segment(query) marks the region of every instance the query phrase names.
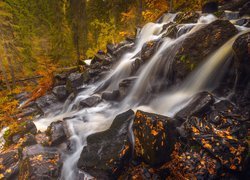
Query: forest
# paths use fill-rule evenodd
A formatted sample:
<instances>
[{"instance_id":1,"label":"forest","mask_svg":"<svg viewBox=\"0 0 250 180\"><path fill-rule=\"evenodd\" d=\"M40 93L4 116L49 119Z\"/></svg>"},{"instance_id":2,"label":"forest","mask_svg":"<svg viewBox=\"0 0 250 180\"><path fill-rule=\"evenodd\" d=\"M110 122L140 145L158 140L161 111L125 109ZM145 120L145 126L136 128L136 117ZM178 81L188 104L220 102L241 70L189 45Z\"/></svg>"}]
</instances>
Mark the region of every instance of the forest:
<instances>
[{"instance_id":1,"label":"forest","mask_svg":"<svg viewBox=\"0 0 250 180\"><path fill-rule=\"evenodd\" d=\"M0 0L0 179L92 179L143 179L245 179L249 176L250 112L250 2L246 0L69 0Z\"/></svg>"}]
</instances>

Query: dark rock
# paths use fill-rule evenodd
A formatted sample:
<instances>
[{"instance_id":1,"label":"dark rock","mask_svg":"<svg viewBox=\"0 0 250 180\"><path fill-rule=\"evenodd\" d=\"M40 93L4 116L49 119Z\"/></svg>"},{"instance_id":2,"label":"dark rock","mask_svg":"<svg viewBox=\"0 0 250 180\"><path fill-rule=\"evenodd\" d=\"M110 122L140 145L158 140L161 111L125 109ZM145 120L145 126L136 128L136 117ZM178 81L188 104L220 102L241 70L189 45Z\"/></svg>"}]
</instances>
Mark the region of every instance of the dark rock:
<instances>
[{"instance_id":1,"label":"dark rock","mask_svg":"<svg viewBox=\"0 0 250 180\"><path fill-rule=\"evenodd\" d=\"M189 117L193 115L199 116L200 115L207 111L211 106L214 102L215 101L213 96L210 93L206 92L202 92L193 96L191 101L190 101L188 105L178 112L175 116L175 118L179 119L183 121L184 121Z\"/></svg>"},{"instance_id":2,"label":"dark rock","mask_svg":"<svg viewBox=\"0 0 250 180\"><path fill-rule=\"evenodd\" d=\"M150 41L144 44L141 51L141 60L144 62L150 59L153 55L157 49L159 40L153 40L155 41Z\"/></svg>"},{"instance_id":3,"label":"dark rock","mask_svg":"<svg viewBox=\"0 0 250 180\"><path fill-rule=\"evenodd\" d=\"M68 94L67 90L66 85L60 85L62 86L58 86L54 87L52 91L53 93L58 99L63 101L64 100L68 97L69 94Z\"/></svg>"},{"instance_id":4,"label":"dark rock","mask_svg":"<svg viewBox=\"0 0 250 180\"><path fill-rule=\"evenodd\" d=\"M132 110L130 110L117 116L114 120L111 126L108 130L91 135L87 139L87 145L88 146L84 147L77 165L82 170L86 172L92 176L101 178L102 176L113 179L119 175L121 170L129 160L131 153L131 147L129 144L129 126L133 117L134 113Z\"/></svg>"},{"instance_id":5,"label":"dark rock","mask_svg":"<svg viewBox=\"0 0 250 180\"><path fill-rule=\"evenodd\" d=\"M240 8L239 12L240 16L246 15L250 15L250 2L246 2L248 3L244 4L242 8Z\"/></svg>"},{"instance_id":6,"label":"dark rock","mask_svg":"<svg viewBox=\"0 0 250 180\"><path fill-rule=\"evenodd\" d=\"M115 47L115 45L113 44L108 43L106 47L107 51L108 54L113 55L114 55Z\"/></svg>"},{"instance_id":7,"label":"dark rock","mask_svg":"<svg viewBox=\"0 0 250 180\"><path fill-rule=\"evenodd\" d=\"M169 26L166 33L163 34L162 37L168 37L174 39L176 38L178 30L177 28L177 24L173 24Z\"/></svg>"},{"instance_id":8,"label":"dark rock","mask_svg":"<svg viewBox=\"0 0 250 180\"><path fill-rule=\"evenodd\" d=\"M138 57L132 62L131 67L131 74L134 75L144 62L142 62L144 61L140 59L142 58Z\"/></svg>"},{"instance_id":9,"label":"dark rock","mask_svg":"<svg viewBox=\"0 0 250 180\"><path fill-rule=\"evenodd\" d=\"M104 64L102 63L106 64L104 63L109 64L112 62L109 60L109 58L106 54L102 53L98 52L100 53L97 53L91 62L91 64L99 63Z\"/></svg>"},{"instance_id":10,"label":"dark rock","mask_svg":"<svg viewBox=\"0 0 250 180\"><path fill-rule=\"evenodd\" d=\"M36 144L37 144L36 139L36 138L33 134L29 133L24 135L24 139L22 143L22 146L30 146Z\"/></svg>"},{"instance_id":11,"label":"dark rock","mask_svg":"<svg viewBox=\"0 0 250 180\"><path fill-rule=\"evenodd\" d=\"M202 13L213 13L218 11L218 1L216 0L212 0L205 2L202 6Z\"/></svg>"},{"instance_id":12,"label":"dark rock","mask_svg":"<svg viewBox=\"0 0 250 180\"><path fill-rule=\"evenodd\" d=\"M129 41L124 41L122 42L116 46L114 53L113 53L116 58L118 59L126 52L130 50L134 47L134 43L128 42Z\"/></svg>"},{"instance_id":13,"label":"dark rock","mask_svg":"<svg viewBox=\"0 0 250 180\"><path fill-rule=\"evenodd\" d=\"M36 134L37 130L35 124L31 121L28 120L28 121L20 123L15 129L10 129L5 132L4 138L6 142L11 143L17 143L20 139L21 138L26 134L28 133L35 134Z\"/></svg>"},{"instance_id":14,"label":"dark rock","mask_svg":"<svg viewBox=\"0 0 250 180\"><path fill-rule=\"evenodd\" d=\"M66 87L68 92L69 93L78 91L77 90L77 88L79 88L82 84L83 86L84 81L84 77L82 73L71 73L67 79Z\"/></svg>"},{"instance_id":15,"label":"dark rock","mask_svg":"<svg viewBox=\"0 0 250 180\"><path fill-rule=\"evenodd\" d=\"M102 93L102 99L110 101L114 101L118 100L119 96L120 95L118 90L115 90L111 92L106 92Z\"/></svg>"},{"instance_id":16,"label":"dark rock","mask_svg":"<svg viewBox=\"0 0 250 180\"><path fill-rule=\"evenodd\" d=\"M143 112L138 110L136 113L133 125L133 129L135 142L135 154L137 158L141 158L143 161L152 166L157 166L161 165L170 159L170 155L172 152L175 141L176 136L174 127L171 119L167 117L155 114Z\"/></svg>"},{"instance_id":17,"label":"dark rock","mask_svg":"<svg viewBox=\"0 0 250 180\"><path fill-rule=\"evenodd\" d=\"M128 94L130 89L132 85L135 81L137 78L135 77L131 77L126 79L125 79L120 82L119 85L119 93L122 100L127 94Z\"/></svg>"},{"instance_id":18,"label":"dark rock","mask_svg":"<svg viewBox=\"0 0 250 180\"><path fill-rule=\"evenodd\" d=\"M51 146L55 146L60 144L64 141L66 140L66 135L64 131L63 123L62 121L58 121L56 122L52 122L48 128L47 129L46 133L49 137L50 144Z\"/></svg>"},{"instance_id":19,"label":"dark rock","mask_svg":"<svg viewBox=\"0 0 250 180\"><path fill-rule=\"evenodd\" d=\"M62 167L62 163L60 159L60 154L56 152L39 152L41 153L36 153L28 156L24 158L23 159L20 163L19 170L19 174L18 179L35 179L39 180L48 179L55 179L59 177L60 177L61 167Z\"/></svg>"},{"instance_id":20,"label":"dark rock","mask_svg":"<svg viewBox=\"0 0 250 180\"><path fill-rule=\"evenodd\" d=\"M16 115L17 119L26 117L30 116L34 116L39 114L43 112L39 111L41 110L39 109L35 106L34 107L30 107L23 109L22 108L22 112Z\"/></svg>"},{"instance_id":21,"label":"dark rock","mask_svg":"<svg viewBox=\"0 0 250 180\"><path fill-rule=\"evenodd\" d=\"M96 76L100 74L102 71L103 70L97 69L93 69L95 68L91 69L88 71L89 75L91 78Z\"/></svg>"},{"instance_id":22,"label":"dark rock","mask_svg":"<svg viewBox=\"0 0 250 180\"><path fill-rule=\"evenodd\" d=\"M244 18L240 19L235 22L235 25L244 26L248 23L250 22L250 19Z\"/></svg>"},{"instance_id":23,"label":"dark rock","mask_svg":"<svg viewBox=\"0 0 250 180\"><path fill-rule=\"evenodd\" d=\"M222 177L226 178L228 177L232 177L228 172L224 169L219 160L212 156L207 152L203 149L196 145L190 145L186 144L176 143L175 147L175 151L172 154L172 159L170 162L163 166L163 167L168 168L170 172L170 176L167 177L170 179L221 179Z\"/></svg>"},{"instance_id":24,"label":"dark rock","mask_svg":"<svg viewBox=\"0 0 250 180\"><path fill-rule=\"evenodd\" d=\"M218 9L223 10L227 10L236 11L240 9L238 8L241 8L244 4L248 2L248 0L232 0L228 2L223 5Z\"/></svg>"},{"instance_id":25,"label":"dark rock","mask_svg":"<svg viewBox=\"0 0 250 180\"><path fill-rule=\"evenodd\" d=\"M66 85L67 77L67 73L62 73L60 74L56 74L54 78L54 86Z\"/></svg>"},{"instance_id":26,"label":"dark rock","mask_svg":"<svg viewBox=\"0 0 250 180\"><path fill-rule=\"evenodd\" d=\"M189 12L181 12L177 14L174 20L177 24L193 23L196 23L197 22L199 18L199 14L195 12L191 11L187 11Z\"/></svg>"},{"instance_id":27,"label":"dark rock","mask_svg":"<svg viewBox=\"0 0 250 180\"><path fill-rule=\"evenodd\" d=\"M234 20L239 18L240 17L239 12L226 11L225 10L224 15L227 20Z\"/></svg>"},{"instance_id":28,"label":"dark rock","mask_svg":"<svg viewBox=\"0 0 250 180\"><path fill-rule=\"evenodd\" d=\"M216 105L213 107L213 111L208 111L201 117L192 116L184 123L184 127L183 131L185 131L189 134L188 139L191 139L198 143L202 148L211 153L212 156L219 160L222 165L227 168L234 171L242 171L244 168L248 150L248 145L246 139L247 130L245 126L241 124L241 116L239 115L232 114L230 108L225 112L221 110L220 106Z\"/></svg>"},{"instance_id":29,"label":"dark rock","mask_svg":"<svg viewBox=\"0 0 250 180\"><path fill-rule=\"evenodd\" d=\"M21 92L23 93L20 93L14 96L16 97L13 97L21 103L25 101L29 98L30 94L31 93L25 92Z\"/></svg>"},{"instance_id":30,"label":"dark rock","mask_svg":"<svg viewBox=\"0 0 250 180\"><path fill-rule=\"evenodd\" d=\"M236 28L229 21L225 20L216 20L193 33L186 37L177 51L175 56L175 60L173 61L172 70L173 68L172 74L171 79L168 79L173 83L177 83L187 77L187 76L202 60L224 44L227 41L238 32ZM205 41L200 41L202 39Z\"/></svg>"},{"instance_id":31,"label":"dark rock","mask_svg":"<svg viewBox=\"0 0 250 180\"><path fill-rule=\"evenodd\" d=\"M48 110L51 105L55 105L58 101L55 95L53 94L47 94L37 99L35 102L37 106L42 113L44 113Z\"/></svg>"},{"instance_id":32,"label":"dark rock","mask_svg":"<svg viewBox=\"0 0 250 180\"><path fill-rule=\"evenodd\" d=\"M8 150L5 152L1 152L0 155L0 179L16 179L16 178L18 174L18 159L19 161L18 151L16 150Z\"/></svg>"},{"instance_id":33,"label":"dark rock","mask_svg":"<svg viewBox=\"0 0 250 180\"><path fill-rule=\"evenodd\" d=\"M93 96L89 97L81 101L80 101L79 105L81 109L82 108L92 107L100 103L101 101L101 97L97 96Z\"/></svg>"}]
</instances>

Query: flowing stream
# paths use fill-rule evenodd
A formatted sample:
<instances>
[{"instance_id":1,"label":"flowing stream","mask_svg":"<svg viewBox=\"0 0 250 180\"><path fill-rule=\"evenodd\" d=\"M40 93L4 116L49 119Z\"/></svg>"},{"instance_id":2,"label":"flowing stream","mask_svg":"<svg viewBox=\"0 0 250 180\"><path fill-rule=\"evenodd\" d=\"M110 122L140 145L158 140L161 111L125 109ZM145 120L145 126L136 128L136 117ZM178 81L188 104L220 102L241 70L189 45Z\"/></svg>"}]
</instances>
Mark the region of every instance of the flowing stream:
<instances>
[{"instance_id":1,"label":"flowing stream","mask_svg":"<svg viewBox=\"0 0 250 180\"><path fill-rule=\"evenodd\" d=\"M72 148L71 153L65 155L61 177L68 180L76 178L77 172L76 164L80 156L82 149L86 144L86 139L88 135L108 129L116 115L130 108L135 110L140 109L154 112L166 115L172 117L176 112L184 107L189 101L192 96L197 93L204 90L209 90L209 88L214 88L224 73L223 68L226 68L226 63L230 56L232 51L232 45L235 40L240 34L240 33L231 39L209 57L199 66L180 84L173 89L166 90L143 105L144 96L152 90L153 83L157 83L158 71L160 67L164 69L163 78L159 83L163 82L165 77L169 76L169 72L175 57L176 52L185 38L205 25L217 19L212 15L202 16L196 24L188 24L184 25L180 28L176 39L163 38L161 43L158 49L145 65L141 67L136 75L137 79L129 93L122 102L118 103L104 101L94 107L87 108L80 110L74 110L74 107L82 100L92 95L99 88L106 84L104 90L116 90L119 82L130 75L131 63L135 60L135 56L140 52L144 44L149 41L161 38L162 34L161 32L163 25L173 21L175 14L167 14L160 23L148 23L143 27L136 40L133 50L124 54L120 59L116 67L101 81L91 85L87 85L85 88L73 101L69 100L66 101L60 113L56 115L52 112L46 117L35 121L38 130L45 131L47 127L51 122L60 120L67 118L66 122L71 135L70 139ZM211 79L215 79L214 84L210 85Z\"/></svg>"}]
</instances>

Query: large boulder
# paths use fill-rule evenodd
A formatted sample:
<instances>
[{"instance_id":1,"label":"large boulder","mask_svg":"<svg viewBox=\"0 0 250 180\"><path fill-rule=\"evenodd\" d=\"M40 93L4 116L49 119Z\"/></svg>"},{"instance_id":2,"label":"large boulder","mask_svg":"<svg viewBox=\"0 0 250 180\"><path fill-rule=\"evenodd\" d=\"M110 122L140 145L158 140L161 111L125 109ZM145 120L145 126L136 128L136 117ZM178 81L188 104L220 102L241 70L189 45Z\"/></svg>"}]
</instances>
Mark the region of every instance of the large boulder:
<instances>
[{"instance_id":1,"label":"large boulder","mask_svg":"<svg viewBox=\"0 0 250 180\"><path fill-rule=\"evenodd\" d=\"M61 172L62 162L60 156L61 155L57 152L52 151L46 152L44 148L38 145L34 145L23 149L23 156L19 166L19 172L18 179L35 179L39 180L48 179L55 179L59 177Z\"/></svg>"},{"instance_id":2,"label":"large boulder","mask_svg":"<svg viewBox=\"0 0 250 180\"><path fill-rule=\"evenodd\" d=\"M247 15L249 16L250 14L250 2L248 2L241 7L243 8L240 8L239 12L240 16Z\"/></svg>"},{"instance_id":3,"label":"large boulder","mask_svg":"<svg viewBox=\"0 0 250 180\"><path fill-rule=\"evenodd\" d=\"M218 8L221 10L228 10L235 11L239 10L242 6L248 2L248 0L230 0L228 1Z\"/></svg>"},{"instance_id":4,"label":"large boulder","mask_svg":"<svg viewBox=\"0 0 250 180\"><path fill-rule=\"evenodd\" d=\"M40 111L41 112L44 114L46 113L49 108L57 103L58 101L57 97L53 94L47 94L37 99L35 102L36 105Z\"/></svg>"},{"instance_id":5,"label":"large boulder","mask_svg":"<svg viewBox=\"0 0 250 180\"><path fill-rule=\"evenodd\" d=\"M66 85L60 85L62 86L58 86L54 87L52 91L53 93L59 100L64 101L68 96L69 95L67 91Z\"/></svg>"},{"instance_id":6,"label":"large boulder","mask_svg":"<svg viewBox=\"0 0 250 180\"><path fill-rule=\"evenodd\" d=\"M92 107L94 106L101 102L101 97L96 95L89 97L81 101L80 100L79 107L82 108Z\"/></svg>"},{"instance_id":7,"label":"large boulder","mask_svg":"<svg viewBox=\"0 0 250 180\"><path fill-rule=\"evenodd\" d=\"M19 157L18 155L18 151L16 150L8 150L5 152L1 152L0 155L0 179L16 179L19 171L18 164Z\"/></svg>"},{"instance_id":8,"label":"large boulder","mask_svg":"<svg viewBox=\"0 0 250 180\"><path fill-rule=\"evenodd\" d=\"M181 12L177 14L174 20L177 24L191 23L195 23L197 22L199 18L199 14L193 11L189 11L187 12Z\"/></svg>"},{"instance_id":9,"label":"large boulder","mask_svg":"<svg viewBox=\"0 0 250 180\"><path fill-rule=\"evenodd\" d=\"M144 44L141 51L141 59L144 61L146 61L151 58L157 49L158 48L159 40L153 40L155 41L150 41Z\"/></svg>"},{"instance_id":10,"label":"large boulder","mask_svg":"<svg viewBox=\"0 0 250 180\"><path fill-rule=\"evenodd\" d=\"M236 28L229 21L225 20L217 20L205 26L186 37L183 41L180 47L176 53L175 59L173 63L172 81L177 82L185 78L199 63L220 47L233 36L238 32Z\"/></svg>"},{"instance_id":11,"label":"large boulder","mask_svg":"<svg viewBox=\"0 0 250 180\"><path fill-rule=\"evenodd\" d=\"M119 90L120 98L122 99L128 94L130 89L136 80L138 78L134 77L128 77L130 78L123 79L119 84Z\"/></svg>"},{"instance_id":12,"label":"large boulder","mask_svg":"<svg viewBox=\"0 0 250 180\"><path fill-rule=\"evenodd\" d=\"M82 85L83 85L84 81L84 77L82 73L72 73L68 76L66 86L67 90L69 93L74 92L76 92L78 88Z\"/></svg>"},{"instance_id":13,"label":"large boulder","mask_svg":"<svg viewBox=\"0 0 250 180\"><path fill-rule=\"evenodd\" d=\"M174 142L176 137L175 130L172 120L170 118L160 115L145 112L138 110L136 113L133 125L134 138L135 144L135 154L136 158L141 160L152 166L158 166L164 163L170 159L170 155L173 149Z\"/></svg>"},{"instance_id":14,"label":"large boulder","mask_svg":"<svg viewBox=\"0 0 250 180\"><path fill-rule=\"evenodd\" d=\"M58 145L65 141L66 139L66 132L65 134L64 129L63 123L62 121L58 121L56 122L52 122L48 128L47 127L46 134L48 135L50 144L52 146Z\"/></svg>"},{"instance_id":15,"label":"large boulder","mask_svg":"<svg viewBox=\"0 0 250 180\"><path fill-rule=\"evenodd\" d=\"M86 172L92 176L98 179L115 179L120 172L128 162L130 158L131 154L131 147L129 141L130 136L129 131L130 124L134 114L133 110L129 110L121 114L116 117L113 122L111 126L108 130L91 135L87 139L87 146L83 148L80 158L77 165L82 170Z\"/></svg>"},{"instance_id":16,"label":"large boulder","mask_svg":"<svg viewBox=\"0 0 250 180\"><path fill-rule=\"evenodd\" d=\"M210 1L205 1L205 3L203 3L202 8L202 13L213 13L218 11L218 1L216 0L208 0Z\"/></svg>"},{"instance_id":17,"label":"large boulder","mask_svg":"<svg viewBox=\"0 0 250 180\"><path fill-rule=\"evenodd\" d=\"M245 167L246 160L248 151L248 146L246 138L247 136L247 130L244 124L241 123L244 118L239 114L236 114L236 109L233 104L229 103L221 102L220 104L216 103L212 108L212 110L206 112L203 116L199 117L195 116L190 117L183 125L182 131L185 131L188 139L196 142L200 146L208 152L215 158L219 160L221 165L232 171L242 171Z\"/></svg>"},{"instance_id":18,"label":"large boulder","mask_svg":"<svg viewBox=\"0 0 250 180\"><path fill-rule=\"evenodd\" d=\"M214 102L215 101L213 95L207 92L200 92L192 97L192 99L187 106L182 109L178 112L176 113L175 118L181 120L182 122L186 120L189 117L193 115L200 116L198 115L202 114L207 111Z\"/></svg>"}]
</instances>

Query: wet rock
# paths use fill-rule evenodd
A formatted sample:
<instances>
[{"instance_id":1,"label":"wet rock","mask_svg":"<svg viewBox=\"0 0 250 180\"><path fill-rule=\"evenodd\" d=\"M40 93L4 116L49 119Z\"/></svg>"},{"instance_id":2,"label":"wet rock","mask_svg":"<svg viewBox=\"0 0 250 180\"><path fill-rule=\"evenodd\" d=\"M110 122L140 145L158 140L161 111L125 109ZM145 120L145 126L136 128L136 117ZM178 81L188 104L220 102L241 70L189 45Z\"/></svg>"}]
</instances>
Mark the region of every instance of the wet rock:
<instances>
[{"instance_id":1,"label":"wet rock","mask_svg":"<svg viewBox=\"0 0 250 180\"><path fill-rule=\"evenodd\" d=\"M247 27L250 27L250 18L243 18L238 20L235 22L235 26L236 25Z\"/></svg>"},{"instance_id":2,"label":"wet rock","mask_svg":"<svg viewBox=\"0 0 250 180\"><path fill-rule=\"evenodd\" d=\"M95 106L101 102L101 97L96 95L97 96L92 96L85 99L81 101L80 102L79 104L80 108L84 108L91 107Z\"/></svg>"},{"instance_id":3,"label":"wet rock","mask_svg":"<svg viewBox=\"0 0 250 180\"><path fill-rule=\"evenodd\" d=\"M120 98L123 99L128 93L130 89L130 88L137 78L135 77L132 77L125 79L120 82L119 86L119 90Z\"/></svg>"},{"instance_id":4,"label":"wet rock","mask_svg":"<svg viewBox=\"0 0 250 180\"><path fill-rule=\"evenodd\" d=\"M96 63L101 63L103 65L107 65L113 62L111 61L109 56L108 56L103 52L98 52L95 56L91 62L91 66L92 65Z\"/></svg>"},{"instance_id":5,"label":"wet rock","mask_svg":"<svg viewBox=\"0 0 250 180\"><path fill-rule=\"evenodd\" d=\"M62 86L58 86L54 87L52 91L55 96L60 100L62 101L66 99L68 96L69 95L67 91L66 85L60 85Z\"/></svg>"},{"instance_id":6,"label":"wet rock","mask_svg":"<svg viewBox=\"0 0 250 180\"><path fill-rule=\"evenodd\" d=\"M55 105L58 101L55 95L53 94L46 94L46 95L39 98L35 101L36 105L42 113L45 113L47 110L51 105Z\"/></svg>"},{"instance_id":7,"label":"wet rock","mask_svg":"<svg viewBox=\"0 0 250 180\"><path fill-rule=\"evenodd\" d=\"M177 28L177 24L173 24L169 26L166 33L163 34L162 37L168 37L174 39L176 38L178 30Z\"/></svg>"},{"instance_id":8,"label":"wet rock","mask_svg":"<svg viewBox=\"0 0 250 180\"><path fill-rule=\"evenodd\" d=\"M171 119L167 117L155 114L145 112L137 110L133 124L133 128L135 143L135 152L136 158L142 159L143 161L152 166L158 166L164 163L170 159L170 155L172 151L176 136L174 127Z\"/></svg>"},{"instance_id":9,"label":"wet rock","mask_svg":"<svg viewBox=\"0 0 250 180\"><path fill-rule=\"evenodd\" d=\"M240 9L238 8L241 8L244 4L248 2L248 0L232 0L227 2L218 9L223 10L227 10L236 11Z\"/></svg>"},{"instance_id":10,"label":"wet rock","mask_svg":"<svg viewBox=\"0 0 250 180\"><path fill-rule=\"evenodd\" d=\"M6 142L10 144L13 143L17 143L21 137L22 138L25 134L29 133L34 134L36 134L37 130L35 124L31 121L28 121L24 122L20 122L20 124L18 124L18 126L12 129L7 130L4 135L4 138Z\"/></svg>"},{"instance_id":11,"label":"wet rock","mask_svg":"<svg viewBox=\"0 0 250 180\"><path fill-rule=\"evenodd\" d=\"M24 139L22 143L23 148L25 146L30 146L36 144L37 144L36 139L36 138L33 134L29 133L27 134L25 134L23 139Z\"/></svg>"},{"instance_id":12,"label":"wet rock","mask_svg":"<svg viewBox=\"0 0 250 180\"><path fill-rule=\"evenodd\" d=\"M21 103L25 101L29 98L30 94L31 93L25 92L21 92L23 93L20 93L14 96L16 97L13 97Z\"/></svg>"},{"instance_id":13,"label":"wet rock","mask_svg":"<svg viewBox=\"0 0 250 180\"><path fill-rule=\"evenodd\" d=\"M0 155L0 179L16 179L18 174L18 159L19 161L18 151L16 150L8 150L5 152L1 152Z\"/></svg>"},{"instance_id":14,"label":"wet rock","mask_svg":"<svg viewBox=\"0 0 250 180\"><path fill-rule=\"evenodd\" d=\"M214 102L215 101L213 95L207 92L202 92L193 96L191 101L190 101L188 105L178 112L175 116L175 118L179 119L183 122L184 121L189 117L193 115L199 116L200 115L207 111L211 106Z\"/></svg>"},{"instance_id":15,"label":"wet rock","mask_svg":"<svg viewBox=\"0 0 250 180\"><path fill-rule=\"evenodd\" d=\"M118 60L125 52L126 52L130 50L134 47L134 43L128 42L129 41L124 41L122 42L116 46L115 50L113 54Z\"/></svg>"},{"instance_id":16,"label":"wet rock","mask_svg":"<svg viewBox=\"0 0 250 180\"><path fill-rule=\"evenodd\" d=\"M71 92L75 92L77 91L77 87L78 89L82 84L83 86L84 80L84 78L82 73L71 73L68 78L67 81L66 87L68 92L71 93Z\"/></svg>"},{"instance_id":17,"label":"wet rock","mask_svg":"<svg viewBox=\"0 0 250 180\"><path fill-rule=\"evenodd\" d=\"M38 108L34 106L35 107L30 107L23 109L22 108L22 112L16 115L17 119L22 118L26 118L24 117L39 115L41 113L42 113Z\"/></svg>"},{"instance_id":18,"label":"wet rock","mask_svg":"<svg viewBox=\"0 0 250 180\"><path fill-rule=\"evenodd\" d=\"M171 79L168 79L173 83L177 83L186 77L202 60L224 44L227 41L238 32L236 28L229 21L225 20L216 20L193 33L186 37L184 41L182 42L181 46L177 51L173 65L172 70L173 68ZM201 38L204 41L200 41Z\"/></svg>"},{"instance_id":19,"label":"wet rock","mask_svg":"<svg viewBox=\"0 0 250 180\"><path fill-rule=\"evenodd\" d=\"M106 46L107 52L108 54L113 55L114 55L115 47L115 45L113 44L108 43Z\"/></svg>"},{"instance_id":20,"label":"wet rock","mask_svg":"<svg viewBox=\"0 0 250 180\"><path fill-rule=\"evenodd\" d=\"M115 90L111 92L106 92L102 93L102 99L109 101L115 101L119 99L120 94L118 90Z\"/></svg>"},{"instance_id":21,"label":"wet rock","mask_svg":"<svg viewBox=\"0 0 250 180\"><path fill-rule=\"evenodd\" d=\"M133 76L142 65L144 62L140 57L138 57L132 62L131 67L131 73Z\"/></svg>"},{"instance_id":22,"label":"wet rock","mask_svg":"<svg viewBox=\"0 0 250 180\"><path fill-rule=\"evenodd\" d=\"M60 74L56 74L54 77L54 86L66 85L67 77L67 73L62 73Z\"/></svg>"},{"instance_id":23,"label":"wet rock","mask_svg":"<svg viewBox=\"0 0 250 180\"><path fill-rule=\"evenodd\" d=\"M195 23L197 22L199 18L199 14L195 12L189 11L187 12L182 12L177 14L174 20L177 24L191 23Z\"/></svg>"},{"instance_id":24,"label":"wet rock","mask_svg":"<svg viewBox=\"0 0 250 180\"><path fill-rule=\"evenodd\" d=\"M246 128L241 122L241 115L230 114L231 110L229 109L225 112L219 110L218 106L214 106L212 111L207 112L201 117L192 116L184 123L184 127L183 131L185 131L189 134L188 139L191 139L199 144L202 148L211 153L212 156L219 160L222 165L227 168L234 171L242 171L244 168L248 150L248 145L246 141L246 135L247 133Z\"/></svg>"},{"instance_id":25,"label":"wet rock","mask_svg":"<svg viewBox=\"0 0 250 180\"><path fill-rule=\"evenodd\" d=\"M51 146L55 146L60 144L64 141L66 140L66 135L64 131L63 123L62 121L58 121L56 122L52 122L48 128L47 127L46 133L49 137L49 141Z\"/></svg>"},{"instance_id":26,"label":"wet rock","mask_svg":"<svg viewBox=\"0 0 250 180\"><path fill-rule=\"evenodd\" d=\"M128 110L128 111L116 116L111 126L108 130L91 135L87 139L87 145L88 146L84 147L77 165L82 170L94 177L102 177L102 175L111 179L115 179L120 173L121 169L123 169L125 165L129 160L131 153L131 147L129 144L129 126L134 114L132 110Z\"/></svg>"},{"instance_id":27,"label":"wet rock","mask_svg":"<svg viewBox=\"0 0 250 180\"><path fill-rule=\"evenodd\" d=\"M213 13L218 11L218 1L216 0L209 0L211 1L206 1L202 6L202 13Z\"/></svg>"},{"instance_id":28,"label":"wet rock","mask_svg":"<svg viewBox=\"0 0 250 180\"><path fill-rule=\"evenodd\" d=\"M226 12L225 10L224 15L227 20L234 20L239 18L240 17L239 12L227 11Z\"/></svg>"},{"instance_id":29,"label":"wet rock","mask_svg":"<svg viewBox=\"0 0 250 180\"><path fill-rule=\"evenodd\" d=\"M240 7L239 14L241 16L246 15L250 15L250 2L245 3L242 7L241 9Z\"/></svg>"},{"instance_id":30,"label":"wet rock","mask_svg":"<svg viewBox=\"0 0 250 180\"><path fill-rule=\"evenodd\" d=\"M40 151L42 152L38 152L29 155L23 158L24 159L20 162L18 179L36 179L40 180L47 179L55 179L59 177L60 177L61 167L62 167L62 163L60 159L60 154L56 152L48 152Z\"/></svg>"},{"instance_id":31,"label":"wet rock","mask_svg":"<svg viewBox=\"0 0 250 180\"><path fill-rule=\"evenodd\" d=\"M144 44L141 51L141 59L142 61L146 61L151 58L157 49L158 45L158 42L160 41L156 40L154 41L150 41Z\"/></svg>"},{"instance_id":32,"label":"wet rock","mask_svg":"<svg viewBox=\"0 0 250 180\"><path fill-rule=\"evenodd\" d=\"M210 155L210 154L203 149L196 145L190 145L178 143L176 143L174 152L173 152L171 156L172 160L168 163L164 165L160 168L165 168L169 169L170 173L169 179L219 179L223 177L225 178L229 176L230 174L226 172L222 165L220 164L219 160Z\"/></svg>"}]
</instances>

